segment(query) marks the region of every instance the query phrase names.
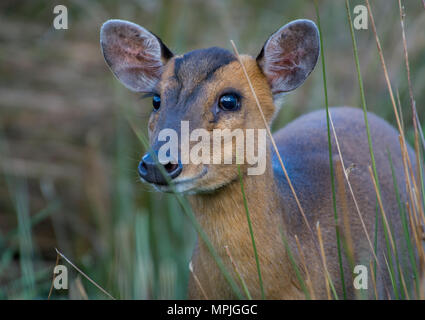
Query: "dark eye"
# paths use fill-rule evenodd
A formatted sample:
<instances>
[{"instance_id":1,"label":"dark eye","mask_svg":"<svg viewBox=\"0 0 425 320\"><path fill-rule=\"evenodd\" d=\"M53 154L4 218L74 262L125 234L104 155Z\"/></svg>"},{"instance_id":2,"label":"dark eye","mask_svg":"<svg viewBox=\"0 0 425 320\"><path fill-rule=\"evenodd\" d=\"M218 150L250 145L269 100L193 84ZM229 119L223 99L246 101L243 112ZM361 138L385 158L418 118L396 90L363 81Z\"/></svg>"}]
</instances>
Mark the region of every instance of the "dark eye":
<instances>
[{"instance_id":1,"label":"dark eye","mask_svg":"<svg viewBox=\"0 0 425 320\"><path fill-rule=\"evenodd\" d=\"M219 100L218 104L221 109L227 111L234 111L239 109L240 107L240 97L235 94L225 94L220 97Z\"/></svg>"},{"instance_id":2,"label":"dark eye","mask_svg":"<svg viewBox=\"0 0 425 320\"><path fill-rule=\"evenodd\" d=\"M152 101L153 107L155 111L159 109L160 108L161 100L160 96L157 94L155 94Z\"/></svg>"}]
</instances>

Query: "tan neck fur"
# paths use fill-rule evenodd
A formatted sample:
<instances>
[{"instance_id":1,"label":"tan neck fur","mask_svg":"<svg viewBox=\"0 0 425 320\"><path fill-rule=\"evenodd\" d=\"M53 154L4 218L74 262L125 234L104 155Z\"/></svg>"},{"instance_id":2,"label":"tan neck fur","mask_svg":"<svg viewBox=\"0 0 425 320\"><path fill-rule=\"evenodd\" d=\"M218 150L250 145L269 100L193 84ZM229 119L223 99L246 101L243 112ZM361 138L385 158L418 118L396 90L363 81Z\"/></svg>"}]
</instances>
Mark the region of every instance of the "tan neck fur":
<instances>
[{"instance_id":1,"label":"tan neck fur","mask_svg":"<svg viewBox=\"0 0 425 320\"><path fill-rule=\"evenodd\" d=\"M239 179L237 179L211 194L194 195L189 198L198 221L206 233L215 249L224 262L234 279L237 279L230 261L225 249L227 246L239 272L242 276L254 298L261 298L261 293L253 248ZM249 176L245 174L243 179L246 196L262 273L263 283L269 286L264 288L267 297L282 298L292 298L298 295L299 287L294 286L293 271L285 251L280 232L284 229L283 212L283 207L277 195L276 187L274 182L271 161L269 161L266 172L259 176ZM198 246L193 258L194 271L209 299L214 298L234 298L230 289L208 250L200 239ZM201 294L198 298L205 298Z\"/></svg>"}]
</instances>

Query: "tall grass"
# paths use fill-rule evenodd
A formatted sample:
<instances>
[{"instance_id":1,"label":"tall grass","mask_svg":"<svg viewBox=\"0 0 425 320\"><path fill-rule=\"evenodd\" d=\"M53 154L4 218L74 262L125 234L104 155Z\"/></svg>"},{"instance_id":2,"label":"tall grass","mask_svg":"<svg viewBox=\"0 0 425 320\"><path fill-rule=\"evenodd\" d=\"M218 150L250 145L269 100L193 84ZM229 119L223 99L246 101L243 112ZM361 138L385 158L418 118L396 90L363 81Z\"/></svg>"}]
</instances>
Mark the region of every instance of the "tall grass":
<instances>
[{"instance_id":1,"label":"tall grass","mask_svg":"<svg viewBox=\"0 0 425 320\"><path fill-rule=\"evenodd\" d=\"M323 43L323 37L318 4L316 0L314 2L316 12L318 29L319 29L321 59L322 65L323 83L324 95L326 112L327 132L328 141L329 161L331 183L332 201L334 216L335 228L337 245L339 265L340 271L341 283L343 292L343 296L346 300L347 297L346 288L343 265L340 234L336 198L335 185L334 162L332 148L332 143L330 125L329 105L328 98L327 85L326 72L325 55Z\"/></svg>"},{"instance_id":2,"label":"tall grass","mask_svg":"<svg viewBox=\"0 0 425 320\"><path fill-rule=\"evenodd\" d=\"M405 170L405 175L407 187L411 198L411 206L414 214L417 210L417 214L422 217L422 221L416 218L415 223L412 227L412 231L415 235L418 229L422 230L425 223L424 209L423 205L424 201L420 199L421 195L418 186L423 184L422 166L421 151L419 147L419 133L417 127L415 104L410 76L410 71L405 32L404 23L404 16L401 1L398 1L402 34L404 55L407 74L408 85L413 117L414 131L415 135L414 144L416 155L416 163L417 167L416 178L411 164L411 160L407 151L406 141L404 132L398 112L391 84L386 65L380 40L377 31L370 3L366 0L366 3L379 55L380 60L395 116L400 134L400 144ZM419 257L419 265L421 270L421 283L416 288L419 293L418 298L425 298L424 294L425 288L425 281L422 280L425 278L425 259L423 245L423 236L421 240L417 239L416 246ZM395 254L396 262L399 266L400 274L402 275L400 264L398 260L398 254L395 248ZM403 277L400 278L403 282Z\"/></svg>"},{"instance_id":3,"label":"tall grass","mask_svg":"<svg viewBox=\"0 0 425 320\"><path fill-rule=\"evenodd\" d=\"M370 156L372 165L373 175L374 181L376 186L377 198L381 197L380 196L380 189L378 176L372 142L372 139L369 126L365 95L363 85L362 75L361 75L359 59L357 45L355 37L349 2L349 0L346 0L346 11L349 24L355 62L357 75L361 98L361 103L364 115L364 119L366 130L369 149ZM387 247L387 254L391 260L390 261L390 268L391 278L394 279L394 274L392 264L392 255L390 249L390 243L389 236L390 230L388 230L386 225L384 229L384 233ZM378 262L376 253L377 249L377 242L375 242L374 254L376 266L381 269ZM397 288L396 288L393 282L393 289L397 298L398 296ZM381 205L381 217L383 217L384 213ZM378 229L375 229L375 238L377 238L377 233ZM378 218L376 218L375 223L377 226L378 222ZM370 244L370 238L369 241Z\"/></svg>"},{"instance_id":4,"label":"tall grass","mask_svg":"<svg viewBox=\"0 0 425 320\"><path fill-rule=\"evenodd\" d=\"M74 23L66 34L47 30L46 21L51 21L51 7L37 0L24 5L10 2L1 14L0 24L5 31L5 23L13 27L19 36L12 40L1 33L2 44L0 86L0 144L10 143L11 148L0 148L0 158L2 169L0 188L0 299L47 298L56 257L55 246L87 275L118 299L186 298L190 259L196 233L208 244L208 240L181 196L156 194L139 183L135 169L143 149L148 150L146 139L141 132L147 117L139 110L128 111L133 97L124 91L107 72L98 49L98 26L108 18L117 17L141 23L163 38L178 53L208 45L227 46L225 33L237 40L243 50L255 55L268 34L293 18L314 16L313 5L296 1L283 3L278 0L238 4L227 2L162 1L150 5L133 2L118 5L96 1L88 3L69 3ZM389 273L394 285L386 290L400 298L424 298L425 280L425 258L422 237L424 199L423 156L425 141L422 128L425 82L420 75L425 63L418 55L423 49L422 42L407 37L409 30L422 30L422 12L412 10L402 14L402 2L398 0L405 64L389 59L388 67L393 73L392 79L402 78L396 66L406 67L407 77L400 82L397 113L388 112L387 101L380 84L374 77L377 73L372 47L365 37L370 31L350 31L360 92L360 100L367 124L366 99L375 112L401 128L401 145L408 198L404 203L399 194L397 177L392 176L407 251L393 250L390 242L393 237L390 224L383 230L387 233L386 264L371 273L376 293L376 273ZM348 34L330 33L345 23L343 3L320 1L321 20L316 5L316 15L321 34L322 74L316 73L296 94L288 96L285 107L275 121L277 127L310 110L317 108L316 101L326 100L332 203L337 241L338 257L321 256L320 239L316 240L315 254L326 259L323 268L333 259L339 259L341 283L349 281L351 275L343 275L342 252L347 245L345 235L339 228L344 216L343 210L337 210L335 188L341 185L337 172L340 164L342 178L350 181L341 155L339 165L333 166L331 137L337 138L328 109L329 102L352 104L359 94L351 88L351 74L344 71L353 61L346 52L350 38ZM305 298L316 298L305 262L298 265L304 254L297 237L298 252L292 252L286 238L281 235ZM398 24L380 25L382 45L378 47L382 67L387 68L381 57L385 45L398 50L392 40ZM239 278L241 289L217 256L216 263L239 298L251 297L243 279ZM82 279L89 299L105 298L99 289ZM368 141L373 177L377 184L377 201L380 189L373 158L372 138L368 131ZM372 3L390 16L396 7L383 0ZM409 159L405 148L406 140L414 142L417 159ZM382 221L386 204L377 202L376 228ZM373 255L382 255L372 238L367 234ZM51 299L69 298L68 293L54 290ZM388 71L383 72L387 88L393 97ZM314 235L304 214L301 204L297 203L302 219ZM327 277L330 293L335 298L332 279ZM79 274L70 267L70 278L73 282ZM407 96L410 101L412 112L403 107ZM418 4L405 3L407 9L416 8ZM405 121L400 110L413 121ZM349 183L348 197L354 197ZM214 247L207 245L214 257ZM415 279L409 278L409 267ZM403 258L407 259L408 266L402 264ZM359 72L361 61L364 75ZM261 277L259 261L257 274Z\"/></svg>"}]
</instances>

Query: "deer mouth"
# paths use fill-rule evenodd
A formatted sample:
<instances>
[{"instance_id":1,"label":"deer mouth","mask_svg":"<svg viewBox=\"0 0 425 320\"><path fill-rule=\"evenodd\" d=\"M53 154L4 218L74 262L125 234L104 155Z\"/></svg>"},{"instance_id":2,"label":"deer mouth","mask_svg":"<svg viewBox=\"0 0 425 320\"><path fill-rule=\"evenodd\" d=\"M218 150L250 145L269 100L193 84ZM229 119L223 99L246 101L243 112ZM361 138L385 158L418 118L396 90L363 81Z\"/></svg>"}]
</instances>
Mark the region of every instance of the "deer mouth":
<instances>
[{"instance_id":1,"label":"deer mouth","mask_svg":"<svg viewBox=\"0 0 425 320\"><path fill-rule=\"evenodd\" d=\"M195 193L197 188L197 181L205 176L208 172L208 168L204 165L199 173L194 176L190 177L183 177L172 180L169 185L164 185L152 184L158 191L168 193Z\"/></svg>"}]
</instances>

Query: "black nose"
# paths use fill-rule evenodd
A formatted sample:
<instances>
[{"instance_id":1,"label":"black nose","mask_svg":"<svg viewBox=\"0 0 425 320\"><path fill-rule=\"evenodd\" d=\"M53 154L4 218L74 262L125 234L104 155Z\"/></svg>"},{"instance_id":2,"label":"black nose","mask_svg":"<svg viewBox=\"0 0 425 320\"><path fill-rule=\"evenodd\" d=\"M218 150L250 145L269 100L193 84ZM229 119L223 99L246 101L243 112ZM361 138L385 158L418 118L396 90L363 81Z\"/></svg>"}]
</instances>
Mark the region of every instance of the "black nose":
<instances>
[{"instance_id":1,"label":"black nose","mask_svg":"<svg viewBox=\"0 0 425 320\"><path fill-rule=\"evenodd\" d=\"M170 162L162 165L164 173L160 168L161 164L160 164L152 157L151 153L147 152L142 158L138 166L138 170L140 177L150 183L161 185L167 185L167 180L164 174L171 180L177 177L181 173L182 169L182 165L180 161L177 163L172 163Z\"/></svg>"}]
</instances>

